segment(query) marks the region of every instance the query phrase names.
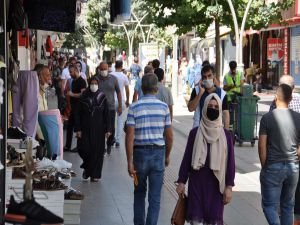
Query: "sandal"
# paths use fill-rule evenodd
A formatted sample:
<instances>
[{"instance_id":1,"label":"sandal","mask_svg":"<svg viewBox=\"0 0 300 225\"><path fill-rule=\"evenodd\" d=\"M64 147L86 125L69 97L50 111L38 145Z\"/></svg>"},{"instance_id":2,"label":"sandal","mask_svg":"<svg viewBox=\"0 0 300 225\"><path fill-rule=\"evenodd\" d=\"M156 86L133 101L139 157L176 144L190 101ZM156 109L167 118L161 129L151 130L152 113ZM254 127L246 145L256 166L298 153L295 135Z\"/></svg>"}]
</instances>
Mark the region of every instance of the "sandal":
<instances>
[{"instance_id":1,"label":"sandal","mask_svg":"<svg viewBox=\"0 0 300 225\"><path fill-rule=\"evenodd\" d=\"M69 188L65 193L64 198L68 200L82 200L84 199L84 195L79 191L76 190L72 188Z\"/></svg>"}]
</instances>

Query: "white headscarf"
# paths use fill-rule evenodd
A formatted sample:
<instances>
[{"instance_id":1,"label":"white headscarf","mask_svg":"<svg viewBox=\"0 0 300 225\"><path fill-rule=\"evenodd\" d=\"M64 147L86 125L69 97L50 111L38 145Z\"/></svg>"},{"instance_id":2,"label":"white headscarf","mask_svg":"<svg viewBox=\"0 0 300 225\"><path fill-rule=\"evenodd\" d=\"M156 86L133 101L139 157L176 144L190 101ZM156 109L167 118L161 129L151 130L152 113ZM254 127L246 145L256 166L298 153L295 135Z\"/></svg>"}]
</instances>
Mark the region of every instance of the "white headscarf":
<instances>
[{"instance_id":1,"label":"white headscarf","mask_svg":"<svg viewBox=\"0 0 300 225\"><path fill-rule=\"evenodd\" d=\"M210 168L214 173L219 182L220 188L220 192L224 194L225 186L225 179L227 164L227 158L228 152L227 145L227 141L226 137L222 123L222 104L220 99L217 94L213 93L206 97L203 108L202 112L202 116L198 130L196 136L193 148L192 161L191 165L194 170L198 170L205 165L206 160L207 156L207 144L210 144L210 160L209 164ZM212 121L207 117L207 109L209 103L212 99L216 100L219 106L219 116L216 120Z\"/></svg>"}]
</instances>

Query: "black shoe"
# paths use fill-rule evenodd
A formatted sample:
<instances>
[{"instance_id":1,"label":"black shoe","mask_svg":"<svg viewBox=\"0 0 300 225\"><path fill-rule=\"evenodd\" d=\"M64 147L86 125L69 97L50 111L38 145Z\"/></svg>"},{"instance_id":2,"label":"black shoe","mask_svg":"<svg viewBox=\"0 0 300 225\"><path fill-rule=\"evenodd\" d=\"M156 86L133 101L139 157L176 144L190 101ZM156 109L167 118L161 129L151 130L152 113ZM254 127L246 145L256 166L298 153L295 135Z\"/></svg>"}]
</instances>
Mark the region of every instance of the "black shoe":
<instances>
[{"instance_id":1,"label":"black shoe","mask_svg":"<svg viewBox=\"0 0 300 225\"><path fill-rule=\"evenodd\" d=\"M77 147L74 148L69 151L73 153L79 152L78 151Z\"/></svg>"},{"instance_id":2,"label":"black shoe","mask_svg":"<svg viewBox=\"0 0 300 225\"><path fill-rule=\"evenodd\" d=\"M107 146L106 152L109 156L111 153L111 146Z\"/></svg>"},{"instance_id":3,"label":"black shoe","mask_svg":"<svg viewBox=\"0 0 300 225\"><path fill-rule=\"evenodd\" d=\"M34 199L25 201L20 203L15 202L13 195L12 197L11 195L10 202L7 208L7 212L5 216L5 221L10 223L17 224L60 224L64 223L64 220L46 209L35 201Z\"/></svg>"},{"instance_id":4,"label":"black shoe","mask_svg":"<svg viewBox=\"0 0 300 225\"><path fill-rule=\"evenodd\" d=\"M13 139L25 139L27 136L25 132L19 128L17 127L10 127L9 129L8 127L7 133L7 137Z\"/></svg>"},{"instance_id":5,"label":"black shoe","mask_svg":"<svg viewBox=\"0 0 300 225\"><path fill-rule=\"evenodd\" d=\"M118 142L116 142L115 145L117 148L120 147L120 143Z\"/></svg>"},{"instance_id":6,"label":"black shoe","mask_svg":"<svg viewBox=\"0 0 300 225\"><path fill-rule=\"evenodd\" d=\"M64 147L63 151L65 152L69 152L70 150L70 148Z\"/></svg>"},{"instance_id":7,"label":"black shoe","mask_svg":"<svg viewBox=\"0 0 300 225\"><path fill-rule=\"evenodd\" d=\"M82 176L83 179L85 180L89 179L89 177L84 169Z\"/></svg>"}]
</instances>

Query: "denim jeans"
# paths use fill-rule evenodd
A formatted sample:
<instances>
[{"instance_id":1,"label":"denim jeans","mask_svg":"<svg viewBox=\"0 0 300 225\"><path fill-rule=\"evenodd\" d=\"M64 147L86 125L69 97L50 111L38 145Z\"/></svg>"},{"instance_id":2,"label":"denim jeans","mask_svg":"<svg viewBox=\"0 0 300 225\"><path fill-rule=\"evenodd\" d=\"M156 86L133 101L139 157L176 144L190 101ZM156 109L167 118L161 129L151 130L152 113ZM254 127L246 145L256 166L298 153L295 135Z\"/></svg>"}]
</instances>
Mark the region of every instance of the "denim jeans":
<instances>
[{"instance_id":1,"label":"denim jeans","mask_svg":"<svg viewBox=\"0 0 300 225\"><path fill-rule=\"evenodd\" d=\"M262 207L267 220L270 225L293 225L293 216L295 200L295 193L298 181L299 175L299 164L295 162L280 162L267 165L261 170L260 177L261 187L262 203ZM280 206L280 218L278 211Z\"/></svg>"},{"instance_id":2,"label":"denim jeans","mask_svg":"<svg viewBox=\"0 0 300 225\"><path fill-rule=\"evenodd\" d=\"M161 189L162 189L165 166L165 147L160 147L142 146L144 147L134 148L133 159L135 169L137 172L138 185L134 188L134 225L156 225L158 220L160 208ZM147 191L147 187L149 187L148 196L148 203L149 203L146 221L145 220L145 200ZM147 186L147 179L149 183Z\"/></svg>"}]
</instances>

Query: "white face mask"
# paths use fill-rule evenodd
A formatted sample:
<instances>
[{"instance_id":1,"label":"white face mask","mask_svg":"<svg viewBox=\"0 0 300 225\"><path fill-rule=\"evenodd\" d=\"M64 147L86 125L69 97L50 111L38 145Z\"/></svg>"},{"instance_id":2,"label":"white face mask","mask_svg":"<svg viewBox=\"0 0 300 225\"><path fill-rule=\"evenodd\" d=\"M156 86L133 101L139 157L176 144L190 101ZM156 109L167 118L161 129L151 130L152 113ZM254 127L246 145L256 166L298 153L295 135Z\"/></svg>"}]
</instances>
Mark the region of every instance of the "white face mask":
<instances>
[{"instance_id":1,"label":"white face mask","mask_svg":"<svg viewBox=\"0 0 300 225\"><path fill-rule=\"evenodd\" d=\"M207 79L209 80L205 80L204 79L203 84L207 90L208 89L209 89L213 87L214 85L214 80L212 79Z\"/></svg>"},{"instance_id":2,"label":"white face mask","mask_svg":"<svg viewBox=\"0 0 300 225\"><path fill-rule=\"evenodd\" d=\"M108 75L108 71L106 70L102 71L100 71L100 75L104 77L107 77Z\"/></svg>"},{"instance_id":3,"label":"white face mask","mask_svg":"<svg viewBox=\"0 0 300 225\"><path fill-rule=\"evenodd\" d=\"M49 86L49 84L47 83L43 84L45 85L41 85L41 88L45 91Z\"/></svg>"},{"instance_id":4,"label":"white face mask","mask_svg":"<svg viewBox=\"0 0 300 225\"><path fill-rule=\"evenodd\" d=\"M98 85L96 84L91 84L90 87L91 92L95 93L98 89Z\"/></svg>"}]
</instances>

